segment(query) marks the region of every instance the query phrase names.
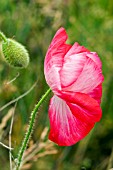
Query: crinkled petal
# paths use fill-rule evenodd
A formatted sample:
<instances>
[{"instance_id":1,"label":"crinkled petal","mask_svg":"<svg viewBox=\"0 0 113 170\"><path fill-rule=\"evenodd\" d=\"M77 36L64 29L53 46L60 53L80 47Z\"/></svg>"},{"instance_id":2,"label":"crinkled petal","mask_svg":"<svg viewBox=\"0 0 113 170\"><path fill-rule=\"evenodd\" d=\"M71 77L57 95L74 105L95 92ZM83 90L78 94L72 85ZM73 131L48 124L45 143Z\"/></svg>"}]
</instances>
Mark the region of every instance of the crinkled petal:
<instances>
[{"instance_id":1,"label":"crinkled petal","mask_svg":"<svg viewBox=\"0 0 113 170\"><path fill-rule=\"evenodd\" d=\"M83 93L88 94L94 90L92 89L95 89L98 85L102 83L103 79L102 71L95 63L91 58L87 57L86 61L81 73L73 84L71 84L71 85L64 88L63 87L63 91L79 92ZM65 71L67 69L66 67Z\"/></svg>"},{"instance_id":2,"label":"crinkled petal","mask_svg":"<svg viewBox=\"0 0 113 170\"><path fill-rule=\"evenodd\" d=\"M66 101L66 102L71 104L72 106L74 105L78 105L79 108L82 108L80 109L86 111L86 114L85 114L87 118L89 115L90 121L92 118L92 121L96 122L100 120L102 115L102 110L101 110L99 102L91 96L90 95L78 92L71 92L73 93L67 92L63 92L62 90L62 93L58 96L61 98ZM75 116L74 112L73 113ZM83 118L85 121L84 117Z\"/></svg>"},{"instance_id":3,"label":"crinkled petal","mask_svg":"<svg viewBox=\"0 0 113 170\"><path fill-rule=\"evenodd\" d=\"M87 58L86 59L86 55L85 53L81 53L79 54L75 54L68 56L65 60L64 58L64 63L62 69L60 71L60 75L62 88L64 88L71 85L75 82L76 82L78 78L82 72Z\"/></svg>"},{"instance_id":4,"label":"crinkled petal","mask_svg":"<svg viewBox=\"0 0 113 170\"><path fill-rule=\"evenodd\" d=\"M90 95L80 93L76 93L75 95L75 99L74 101L73 99L74 103L69 103L68 101L68 106L69 106L72 112L75 116L76 117L84 121L89 122L87 121L92 122L96 122L100 121L102 115L102 111L97 101L89 96ZM78 113L77 111L78 109Z\"/></svg>"},{"instance_id":5,"label":"crinkled petal","mask_svg":"<svg viewBox=\"0 0 113 170\"><path fill-rule=\"evenodd\" d=\"M61 146L69 146L74 144L85 137L90 131L93 127L95 123L95 121L91 119L91 115L89 119L86 115L84 114L88 112L86 110L82 109L76 105L71 107L71 103L67 103L63 100L56 96L53 96L50 103L49 110L50 126L50 130L49 139ZM82 114L85 119L81 118L82 116ZM75 111L74 112L74 113L71 112ZM74 106L74 111L73 109Z\"/></svg>"},{"instance_id":6,"label":"crinkled petal","mask_svg":"<svg viewBox=\"0 0 113 170\"><path fill-rule=\"evenodd\" d=\"M99 85L89 93L89 97L90 96L96 100L99 104L101 103L102 89L102 84Z\"/></svg>"},{"instance_id":7,"label":"crinkled petal","mask_svg":"<svg viewBox=\"0 0 113 170\"><path fill-rule=\"evenodd\" d=\"M48 78L48 83L53 92L55 92L56 95L60 93L58 92L61 91L61 84L59 75L59 71L58 68L54 67L51 67L50 71L49 69L46 75Z\"/></svg>"},{"instance_id":8,"label":"crinkled petal","mask_svg":"<svg viewBox=\"0 0 113 170\"><path fill-rule=\"evenodd\" d=\"M89 52L91 53L87 53L87 57L91 58L100 69L102 68L102 64L101 61L96 52Z\"/></svg>"},{"instance_id":9,"label":"crinkled petal","mask_svg":"<svg viewBox=\"0 0 113 170\"><path fill-rule=\"evenodd\" d=\"M66 44L65 43L67 39L67 35L65 30L64 28L60 28L55 35L50 45L45 58L44 65L44 72L46 80L48 84L51 88L53 91L60 90L61 88L59 73L59 72L61 68L63 63L63 59L65 55L67 52L71 47L70 45ZM56 70L57 73L55 74L54 74ZM57 74L57 76L55 75Z\"/></svg>"},{"instance_id":10,"label":"crinkled petal","mask_svg":"<svg viewBox=\"0 0 113 170\"><path fill-rule=\"evenodd\" d=\"M88 49L83 46L79 45L76 41L74 44L70 49L65 56L65 61L69 56L73 55L85 52L90 52Z\"/></svg>"},{"instance_id":11,"label":"crinkled petal","mask_svg":"<svg viewBox=\"0 0 113 170\"><path fill-rule=\"evenodd\" d=\"M71 85L75 80L76 82L76 80L82 71L86 60L86 52L91 52L83 46L80 46L76 41L74 44L67 53L64 58L64 61L63 66L60 72L61 81L62 87L65 87Z\"/></svg>"}]
</instances>

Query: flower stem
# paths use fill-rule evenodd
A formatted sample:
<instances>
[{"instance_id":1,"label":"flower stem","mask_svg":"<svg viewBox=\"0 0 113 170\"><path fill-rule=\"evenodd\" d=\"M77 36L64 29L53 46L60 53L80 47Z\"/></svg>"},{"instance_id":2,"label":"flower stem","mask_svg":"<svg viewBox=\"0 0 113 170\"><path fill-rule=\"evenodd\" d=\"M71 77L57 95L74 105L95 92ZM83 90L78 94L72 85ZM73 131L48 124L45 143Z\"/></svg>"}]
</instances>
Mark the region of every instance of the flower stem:
<instances>
[{"instance_id":1,"label":"flower stem","mask_svg":"<svg viewBox=\"0 0 113 170\"><path fill-rule=\"evenodd\" d=\"M0 33L0 38L5 42L7 42L7 39L5 35L1 32Z\"/></svg>"},{"instance_id":2,"label":"flower stem","mask_svg":"<svg viewBox=\"0 0 113 170\"><path fill-rule=\"evenodd\" d=\"M18 154L16 161L16 165L15 170L19 170L20 166L22 162L23 155L28 143L31 136L33 130L33 126L35 122L35 117L36 119L37 112L40 106L51 91L50 87L42 97L38 103L36 105L31 114L31 116L28 128L23 141L22 144L22 145Z\"/></svg>"}]
</instances>

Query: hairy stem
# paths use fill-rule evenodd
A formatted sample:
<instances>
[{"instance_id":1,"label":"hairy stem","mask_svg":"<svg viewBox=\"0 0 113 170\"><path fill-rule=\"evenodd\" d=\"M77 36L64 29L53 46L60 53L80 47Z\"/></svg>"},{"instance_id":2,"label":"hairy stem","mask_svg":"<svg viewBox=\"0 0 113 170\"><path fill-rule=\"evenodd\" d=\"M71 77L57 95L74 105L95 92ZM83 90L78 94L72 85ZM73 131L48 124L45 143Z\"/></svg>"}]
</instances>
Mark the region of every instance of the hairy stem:
<instances>
[{"instance_id":1,"label":"hairy stem","mask_svg":"<svg viewBox=\"0 0 113 170\"><path fill-rule=\"evenodd\" d=\"M1 40L4 40L2 41L7 42L7 39L5 35L1 32L0 31L0 36Z\"/></svg>"},{"instance_id":2,"label":"hairy stem","mask_svg":"<svg viewBox=\"0 0 113 170\"><path fill-rule=\"evenodd\" d=\"M29 125L23 141L22 144L22 145L18 154L16 161L16 165L15 170L19 170L20 166L22 162L23 155L28 143L31 136L33 130L33 126L35 122L35 117L36 119L37 112L40 106L51 91L50 87L45 94L44 94L40 100L36 105L31 114Z\"/></svg>"}]
</instances>

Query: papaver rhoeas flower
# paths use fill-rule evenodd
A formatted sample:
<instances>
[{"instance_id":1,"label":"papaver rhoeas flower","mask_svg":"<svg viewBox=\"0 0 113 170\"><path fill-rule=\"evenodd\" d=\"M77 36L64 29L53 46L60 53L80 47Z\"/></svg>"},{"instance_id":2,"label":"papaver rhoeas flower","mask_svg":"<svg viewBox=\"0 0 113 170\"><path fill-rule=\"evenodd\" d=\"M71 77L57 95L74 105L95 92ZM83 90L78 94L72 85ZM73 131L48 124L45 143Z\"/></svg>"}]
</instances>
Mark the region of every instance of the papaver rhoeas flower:
<instances>
[{"instance_id":1,"label":"papaver rhoeas flower","mask_svg":"<svg viewBox=\"0 0 113 170\"><path fill-rule=\"evenodd\" d=\"M91 52L87 49L85 47L81 46L76 42L73 46L68 44L66 44L67 36L66 32L64 28L60 28L55 35L50 45L45 58L44 67L44 71L46 80L48 84L52 90L54 94L50 101L49 110L50 126L50 130L49 139L53 141L59 145L66 146L72 145L74 144L86 136L94 126L96 122L100 120L102 113L100 106L101 99L102 93L102 85L103 77L101 67L101 62L98 56L95 52Z\"/></svg>"}]
</instances>

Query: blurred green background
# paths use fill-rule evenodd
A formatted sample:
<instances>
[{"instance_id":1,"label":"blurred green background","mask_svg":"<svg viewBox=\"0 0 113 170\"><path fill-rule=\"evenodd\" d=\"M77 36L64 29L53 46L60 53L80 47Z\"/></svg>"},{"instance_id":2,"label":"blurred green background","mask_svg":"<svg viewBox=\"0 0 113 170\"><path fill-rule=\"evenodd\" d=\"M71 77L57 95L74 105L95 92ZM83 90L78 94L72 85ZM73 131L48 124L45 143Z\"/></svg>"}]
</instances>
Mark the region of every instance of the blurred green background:
<instances>
[{"instance_id":1,"label":"blurred green background","mask_svg":"<svg viewBox=\"0 0 113 170\"><path fill-rule=\"evenodd\" d=\"M37 84L29 94L19 100L16 106L12 134L12 147L14 148L13 153L14 158L16 157L28 123L30 114L34 106L41 96L47 89L48 87L45 81L43 69L43 64L46 52L53 36L59 27L63 26L66 30L69 36L68 42L72 44L76 41L85 46L92 51L96 51L99 55L103 64L103 72L105 79L103 85L103 93L102 104L103 116L100 122L95 127L91 133L83 140L75 145L70 147L59 147L52 143L53 150L57 150L58 154L48 154L37 159L31 159L23 169L40 170L108 170L113 167L113 89L113 0L107 0L52 0L0 0L0 30L5 33L7 37L13 38L25 45L29 52L30 56L30 63L28 67L20 70L9 67L0 56L0 107L11 101L24 93L31 88L32 85L38 80ZM39 111L39 115L36 122L30 146L37 142L37 148L40 142L39 139L44 127L49 127L48 111L48 107L50 95ZM11 121L10 109L14 107L15 102L0 112L0 141L8 146L9 132ZM9 170L9 155L7 149L0 145L0 170ZM43 155L46 149L41 149L38 153ZM17 76L16 80L8 84L6 83L10 81ZM44 140L47 142L47 135ZM9 118L5 115L10 115Z\"/></svg>"}]
</instances>

